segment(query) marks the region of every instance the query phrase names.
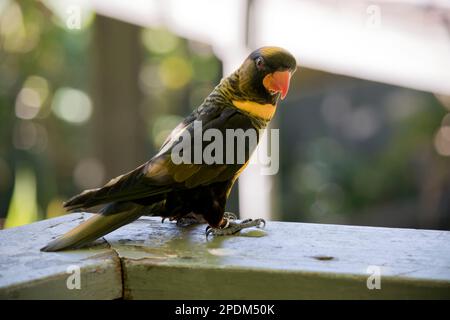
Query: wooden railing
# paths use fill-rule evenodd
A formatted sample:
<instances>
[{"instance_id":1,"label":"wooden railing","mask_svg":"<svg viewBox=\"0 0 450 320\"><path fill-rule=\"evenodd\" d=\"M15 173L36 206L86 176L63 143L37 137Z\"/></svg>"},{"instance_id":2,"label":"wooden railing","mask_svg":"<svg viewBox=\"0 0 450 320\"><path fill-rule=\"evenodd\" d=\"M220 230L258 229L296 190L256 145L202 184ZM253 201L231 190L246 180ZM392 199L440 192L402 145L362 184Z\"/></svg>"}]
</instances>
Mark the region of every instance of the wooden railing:
<instances>
[{"instance_id":1,"label":"wooden railing","mask_svg":"<svg viewBox=\"0 0 450 320\"><path fill-rule=\"evenodd\" d=\"M39 249L55 236L62 234L88 217L86 213L77 213L20 227L0 231L0 298L13 299L29 298L34 299L208 299L339 299L450 298L450 231L439 231L278 222L269 221L265 229L248 229L235 236L205 239L205 225L181 228L170 222L161 223L159 218L144 217L110 234L87 249L50 253L40 252Z\"/></svg>"}]
</instances>

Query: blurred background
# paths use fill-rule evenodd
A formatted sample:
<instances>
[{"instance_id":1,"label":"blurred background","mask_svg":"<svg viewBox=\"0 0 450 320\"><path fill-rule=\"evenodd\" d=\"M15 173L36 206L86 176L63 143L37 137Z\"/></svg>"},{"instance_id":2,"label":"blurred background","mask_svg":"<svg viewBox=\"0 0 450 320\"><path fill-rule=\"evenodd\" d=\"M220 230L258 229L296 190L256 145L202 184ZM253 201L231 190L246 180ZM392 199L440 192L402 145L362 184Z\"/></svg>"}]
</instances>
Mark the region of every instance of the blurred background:
<instances>
[{"instance_id":1,"label":"blurred background","mask_svg":"<svg viewBox=\"0 0 450 320\"><path fill-rule=\"evenodd\" d=\"M61 201L87 188L98 187L117 175L133 169L154 155L169 132L198 105L222 78L234 70L252 50L263 45L279 45L291 51L298 59L299 69L293 78L289 95L279 106L272 128L280 128L280 170L276 176L264 176L254 167L246 170L235 186L227 210L240 213L241 217L259 217L287 221L440 229L450 229L450 2L426 0L373 1L305 0L197 0L193 1L111 0L72 1L50 0L0 0L0 226L7 228L64 214Z\"/></svg>"}]
</instances>

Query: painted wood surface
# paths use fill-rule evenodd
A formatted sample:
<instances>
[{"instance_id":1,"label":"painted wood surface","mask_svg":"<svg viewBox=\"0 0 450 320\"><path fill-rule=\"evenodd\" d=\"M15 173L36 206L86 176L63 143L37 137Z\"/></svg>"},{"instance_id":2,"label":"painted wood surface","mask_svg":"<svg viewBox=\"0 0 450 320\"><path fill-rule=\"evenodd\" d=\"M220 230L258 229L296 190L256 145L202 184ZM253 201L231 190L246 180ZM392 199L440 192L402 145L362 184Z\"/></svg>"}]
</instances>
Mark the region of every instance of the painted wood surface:
<instances>
[{"instance_id":1,"label":"painted wood surface","mask_svg":"<svg viewBox=\"0 0 450 320\"><path fill-rule=\"evenodd\" d=\"M40 252L40 248L47 244L51 239L82 222L88 215L76 213L53 219L43 221L20 227L0 231L0 299L114 299L122 297L122 284L120 262L116 254L105 241L98 241L94 248L54 253ZM78 273L77 268L79 268L80 280L78 290L76 279L70 277Z\"/></svg>"},{"instance_id":2,"label":"painted wood surface","mask_svg":"<svg viewBox=\"0 0 450 320\"><path fill-rule=\"evenodd\" d=\"M161 218L144 217L113 232L86 249L55 253L42 253L38 250L53 237L63 233L90 215L76 213L22 227L0 231L0 298L75 298L112 299L122 297L126 299L317 299L338 298L342 299L415 298L450 298L450 231L439 231L278 222L269 221L264 229L248 229L234 236L205 239L205 224L181 228L170 222L161 223ZM81 290L68 290L66 284L68 276L67 267L78 264L81 271ZM380 285L380 289L368 289L367 282L373 286ZM374 279L379 271L380 283Z\"/></svg>"}]
</instances>

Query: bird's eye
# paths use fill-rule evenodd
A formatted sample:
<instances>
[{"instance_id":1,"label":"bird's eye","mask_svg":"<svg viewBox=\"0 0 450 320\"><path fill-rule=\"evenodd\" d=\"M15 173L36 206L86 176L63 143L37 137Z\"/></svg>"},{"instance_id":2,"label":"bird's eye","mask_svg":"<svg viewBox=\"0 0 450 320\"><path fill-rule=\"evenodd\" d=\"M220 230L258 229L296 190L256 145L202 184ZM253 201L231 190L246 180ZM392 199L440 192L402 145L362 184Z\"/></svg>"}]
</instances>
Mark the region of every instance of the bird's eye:
<instances>
[{"instance_id":1,"label":"bird's eye","mask_svg":"<svg viewBox=\"0 0 450 320\"><path fill-rule=\"evenodd\" d=\"M257 68L260 69L260 70L264 68L264 59L262 57L258 57L255 61Z\"/></svg>"}]
</instances>

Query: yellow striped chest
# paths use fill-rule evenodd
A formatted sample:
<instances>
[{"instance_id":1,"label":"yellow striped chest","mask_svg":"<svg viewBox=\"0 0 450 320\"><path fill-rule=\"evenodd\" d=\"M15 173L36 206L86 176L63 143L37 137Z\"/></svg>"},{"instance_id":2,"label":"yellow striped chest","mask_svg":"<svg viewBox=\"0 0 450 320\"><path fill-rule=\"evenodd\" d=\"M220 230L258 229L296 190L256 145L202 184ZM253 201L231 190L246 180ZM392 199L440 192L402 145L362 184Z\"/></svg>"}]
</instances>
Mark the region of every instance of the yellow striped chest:
<instances>
[{"instance_id":1,"label":"yellow striped chest","mask_svg":"<svg viewBox=\"0 0 450 320\"><path fill-rule=\"evenodd\" d=\"M260 104L255 102L249 101L232 101L233 105L237 108L241 110L246 112L252 116L257 117L263 119L267 121L270 121L274 115L276 110L276 106L271 104Z\"/></svg>"}]
</instances>

